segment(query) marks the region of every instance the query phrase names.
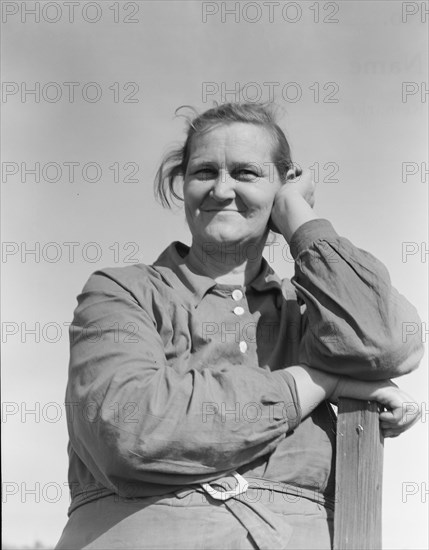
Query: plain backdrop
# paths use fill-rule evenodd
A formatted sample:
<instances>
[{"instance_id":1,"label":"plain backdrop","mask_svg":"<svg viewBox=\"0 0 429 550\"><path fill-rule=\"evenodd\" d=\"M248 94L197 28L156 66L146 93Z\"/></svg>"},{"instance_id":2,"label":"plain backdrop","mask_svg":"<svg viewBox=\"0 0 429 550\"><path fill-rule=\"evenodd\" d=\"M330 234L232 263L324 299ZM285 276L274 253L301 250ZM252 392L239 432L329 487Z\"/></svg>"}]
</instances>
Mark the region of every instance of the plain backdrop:
<instances>
[{"instance_id":1,"label":"plain backdrop","mask_svg":"<svg viewBox=\"0 0 429 550\"><path fill-rule=\"evenodd\" d=\"M153 178L163 153L184 138L185 120L173 117L176 107L187 104L201 111L223 101L275 99L280 108L282 125L290 141L295 162L312 169L318 181L317 213L331 221L338 232L381 259L389 269L393 283L417 307L427 331L426 286L427 252L427 95L427 28L423 2L229 2L163 1L80 2L73 9L65 2L2 2L2 191L3 527L4 545L20 547L38 542L48 546L56 543L64 526L69 499L67 485L67 436L64 401L69 349L67 328L80 290L90 274L98 268L137 262L151 263L172 240L190 241L182 210L165 211L153 200ZM398 382L425 409L420 423L399 438L386 441L383 498L383 544L386 549L427 549L427 374L425 358L419 370ZM293 276L293 264L282 239L266 255L279 276ZM417 327L405 326L405 337Z\"/></svg>"}]
</instances>

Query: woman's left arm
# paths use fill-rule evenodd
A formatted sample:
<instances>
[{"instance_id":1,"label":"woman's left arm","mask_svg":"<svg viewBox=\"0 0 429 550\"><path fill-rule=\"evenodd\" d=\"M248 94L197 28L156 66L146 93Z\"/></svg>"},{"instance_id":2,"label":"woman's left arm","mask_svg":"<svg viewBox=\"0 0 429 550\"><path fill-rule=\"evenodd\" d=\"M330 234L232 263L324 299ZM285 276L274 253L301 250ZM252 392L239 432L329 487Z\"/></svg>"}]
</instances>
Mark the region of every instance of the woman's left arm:
<instances>
[{"instance_id":1,"label":"woman's left arm","mask_svg":"<svg viewBox=\"0 0 429 550\"><path fill-rule=\"evenodd\" d=\"M336 233L329 221L317 217L311 206L314 187L305 176L300 183L287 183L280 191L273 207L272 218L289 243L295 262L295 274L292 281L305 306L302 337L300 344L299 362L324 371L360 379L376 380L393 378L407 373L417 368L423 353L421 322L415 308L392 287L387 269L382 263L369 253L356 247L349 241Z\"/></svg>"}]
</instances>

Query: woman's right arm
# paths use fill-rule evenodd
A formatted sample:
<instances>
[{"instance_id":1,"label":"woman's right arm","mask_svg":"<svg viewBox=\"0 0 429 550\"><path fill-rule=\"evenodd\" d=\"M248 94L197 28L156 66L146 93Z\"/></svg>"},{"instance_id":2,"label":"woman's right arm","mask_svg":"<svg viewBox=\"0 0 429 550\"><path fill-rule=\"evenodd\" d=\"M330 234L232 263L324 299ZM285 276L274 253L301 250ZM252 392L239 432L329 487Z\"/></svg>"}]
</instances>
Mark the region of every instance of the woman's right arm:
<instances>
[{"instance_id":1,"label":"woman's right arm","mask_svg":"<svg viewBox=\"0 0 429 550\"><path fill-rule=\"evenodd\" d=\"M300 421L300 411L294 379L286 370L272 371L232 363L222 356L214 363L195 368L189 355L176 360L167 359L161 334L162 328L148 298L145 307L125 279L132 268L99 271L91 276L79 297L70 331L71 342L69 376L66 396L70 441L76 453L99 482L113 490L125 481L180 485L210 481L272 451ZM146 274L140 270L134 277L146 285Z\"/></svg>"},{"instance_id":2,"label":"woman's right arm","mask_svg":"<svg viewBox=\"0 0 429 550\"><path fill-rule=\"evenodd\" d=\"M296 384L301 410L302 419L307 417L322 400L328 399L335 403L341 397L375 401L381 404L386 410L380 413L380 424L384 437L396 437L416 423L421 416L421 412L413 399L390 380L374 381L363 381L344 376L332 375L319 370L305 366L291 366L286 369L294 378Z\"/></svg>"},{"instance_id":3,"label":"woman's right arm","mask_svg":"<svg viewBox=\"0 0 429 550\"><path fill-rule=\"evenodd\" d=\"M129 481L173 485L179 485L209 482L273 451L289 432L322 401L333 395L338 376L305 367L291 367L273 372L230 362L220 357L215 364L206 364L197 369L191 366L189 356L172 363L167 361L156 318L146 311L121 281L106 270L95 273L89 280L78 299L78 304L70 330L71 344L69 375L66 398L70 441L76 453L99 482L113 490Z\"/></svg>"}]
</instances>

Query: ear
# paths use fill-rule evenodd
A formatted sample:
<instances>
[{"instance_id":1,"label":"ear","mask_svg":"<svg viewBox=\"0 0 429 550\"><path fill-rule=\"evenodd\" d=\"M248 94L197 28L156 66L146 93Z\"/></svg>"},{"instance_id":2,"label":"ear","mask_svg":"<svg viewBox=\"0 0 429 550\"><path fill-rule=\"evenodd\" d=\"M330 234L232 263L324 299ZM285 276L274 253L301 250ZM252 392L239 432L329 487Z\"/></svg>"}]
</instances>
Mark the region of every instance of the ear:
<instances>
[{"instance_id":1,"label":"ear","mask_svg":"<svg viewBox=\"0 0 429 550\"><path fill-rule=\"evenodd\" d=\"M302 169L298 166L293 165L287 172L286 177L286 181L289 181L297 178L301 176L302 174Z\"/></svg>"}]
</instances>

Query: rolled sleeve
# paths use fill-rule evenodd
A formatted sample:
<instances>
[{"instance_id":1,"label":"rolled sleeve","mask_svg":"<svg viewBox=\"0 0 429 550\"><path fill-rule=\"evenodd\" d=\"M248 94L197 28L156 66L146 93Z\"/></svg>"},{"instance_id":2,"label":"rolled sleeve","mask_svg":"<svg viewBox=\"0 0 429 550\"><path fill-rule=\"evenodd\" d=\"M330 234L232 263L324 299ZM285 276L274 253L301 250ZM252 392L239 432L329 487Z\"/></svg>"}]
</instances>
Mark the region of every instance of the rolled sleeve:
<instances>
[{"instance_id":1,"label":"rolled sleeve","mask_svg":"<svg viewBox=\"0 0 429 550\"><path fill-rule=\"evenodd\" d=\"M423 353L421 334L421 323L416 310L391 284L389 275L384 265L368 252L357 248L348 240L338 235L328 221L323 219L306 222L293 235L290 246L295 262L295 274L292 280L300 299L305 303L304 330L300 346L300 362L325 371L365 379L384 379L403 375L417 368ZM415 333L404 338L404 327L407 322L418 328Z\"/></svg>"}]
</instances>

